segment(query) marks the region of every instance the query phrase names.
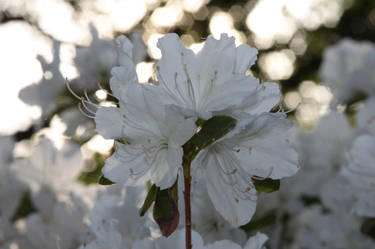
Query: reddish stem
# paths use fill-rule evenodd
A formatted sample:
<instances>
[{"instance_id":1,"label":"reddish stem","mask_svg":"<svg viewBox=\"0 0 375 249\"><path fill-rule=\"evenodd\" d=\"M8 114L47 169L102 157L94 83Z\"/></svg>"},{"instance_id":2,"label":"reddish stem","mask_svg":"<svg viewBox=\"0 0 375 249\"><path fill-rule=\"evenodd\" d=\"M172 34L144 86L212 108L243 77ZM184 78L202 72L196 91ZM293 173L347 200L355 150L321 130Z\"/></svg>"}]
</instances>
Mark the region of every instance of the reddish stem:
<instances>
[{"instance_id":1,"label":"reddish stem","mask_svg":"<svg viewBox=\"0 0 375 249\"><path fill-rule=\"evenodd\" d=\"M184 193L185 213L185 219L186 239L186 249L190 249L192 248L191 235L191 205L190 201L191 185L190 166L191 162L185 158L183 158L183 164L184 182L185 188Z\"/></svg>"}]
</instances>

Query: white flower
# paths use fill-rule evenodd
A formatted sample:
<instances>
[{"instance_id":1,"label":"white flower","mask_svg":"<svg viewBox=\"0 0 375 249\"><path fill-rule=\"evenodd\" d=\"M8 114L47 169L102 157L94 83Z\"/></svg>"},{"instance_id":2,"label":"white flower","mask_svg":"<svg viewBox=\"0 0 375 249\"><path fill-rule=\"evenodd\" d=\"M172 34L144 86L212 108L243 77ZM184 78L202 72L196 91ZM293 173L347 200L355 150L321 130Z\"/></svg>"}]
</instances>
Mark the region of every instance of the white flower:
<instances>
[{"instance_id":1,"label":"white flower","mask_svg":"<svg viewBox=\"0 0 375 249\"><path fill-rule=\"evenodd\" d=\"M135 65L133 61L133 46L129 39L122 35L122 36L117 37L116 41L117 45L118 57L119 65L111 69L111 74L112 76L110 80L110 85L113 95L118 99L120 99L120 93L125 86L131 83L138 83L137 75L135 69Z\"/></svg>"},{"instance_id":2,"label":"white flower","mask_svg":"<svg viewBox=\"0 0 375 249\"><path fill-rule=\"evenodd\" d=\"M205 244L213 243L218 240L229 239L239 244L243 244L246 242L247 238L246 234L243 229L234 227L227 221L218 213L213 205L207 192L207 188L205 182L199 181L194 183L191 197L192 227L195 230L201 235L203 239ZM180 224L183 225L185 224L183 196L182 193L183 188L181 185L181 192L179 200L180 220Z\"/></svg>"},{"instance_id":3,"label":"white flower","mask_svg":"<svg viewBox=\"0 0 375 249\"><path fill-rule=\"evenodd\" d=\"M291 184L290 188L286 189L286 193L293 191L297 191L299 195L319 196L322 195L324 191L322 189L326 182L329 181L336 176L344 159L345 152L349 147L352 139L351 136L352 134L348 120L342 113L332 112L320 119L314 130L310 132L300 131L298 135L295 147L298 149L302 167L300 172L293 178L288 180Z\"/></svg>"},{"instance_id":4,"label":"white flower","mask_svg":"<svg viewBox=\"0 0 375 249\"><path fill-rule=\"evenodd\" d=\"M176 105L183 110L186 115L195 115L204 118L209 118L213 112L224 111L230 109L254 112L256 111L258 102L263 98L267 99L268 103L263 100L263 105L268 105L270 109L281 100L277 84L273 83L265 84L261 86L256 78L245 75L246 70L255 62L257 54L257 50L244 44L236 48L234 42L234 38L223 34L219 40L215 40L212 36L208 37L202 50L197 54L185 47L176 34L167 34L158 41L158 46L162 52L162 58L156 65L156 71L158 83L161 89L160 94L162 94L166 103ZM262 95L253 93L263 91Z\"/></svg>"},{"instance_id":5,"label":"white flower","mask_svg":"<svg viewBox=\"0 0 375 249\"><path fill-rule=\"evenodd\" d=\"M116 142L116 151L110 158L106 160L105 166L102 171L105 176L112 181L132 185L145 184L148 179L163 189L170 187L176 180L178 171L182 163L182 157L183 153L182 146L196 132L195 119L184 117L171 107L162 105L158 100L158 96L153 95L155 86L150 85L132 84L123 91L120 100L120 109L114 109L103 116L100 108L96 120L103 118L108 118L102 122L110 120L120 120L113 124L113 126L103 127L105 133L106 129L119 132L113 136L122 139L124 143ZM114 125L117 129L113 129Z\"/></svg>"},{"instance_id":6,"label":"white flower","mask_svg":"<svg viewBox=\"0 0 375 249\"><path fill-rule=\"evenodd\" d=\"M135 65L133 61L133 46L129 39L124 36L119 36L116 40L117 45L119 66L113 67L111 71L112 76L110 80L110 86L112 91L112 95L119 100L119 108L109 107L99 107L96 112L95 117L96 129L103 137L108 138L119 138L123 136L122 131L123 126L122 121L123 118L121 109L124 107L124 103L121 103L121 91L126 93L126 89L129 85L138 84L138 78L135 69Z\"/></svg>"},{"instance_id":7,"label":"white flower","mask_svg":"<svg viewBox=\"0 0 375 249\"><path fill-rule=\"evenodd\" d=\"M103 80L103 74L107 73L110 69L115 66L116 62L116 48L112 41L101 39L100 40L97 29L91 24L90 27L91 38L92 38L90 45L86 47L78 47L76 51L76 57L74 58L74 62L79 72L80 76L79 81L82 86L86 88L92 89L96 87L97 80Z\"/></svg>"},{"instance_id":8,"label":"white flower","mask_svg":"<svg viewBox=\"0 0 375 249\"><path fill-rule=\"evenodd\" d=\"M368 98L361 107L356 114L356 126L360 129L375 134L375 97L371 97L373 98Z\"/></svg>"},{"instance_id":9,"label":"white flower","mask_svg":"<svg viewBox=\"0 0 375 249\"><path fill-rule=\"evenodd\" d=\"M375 96L375 78L373 69L375 65L375 47L373 43L367 42L359 42L348 39L344 39L337 44L326 49L323 56L323 61L320 70L320 74L324 82L331 90L338 102L343 102L348 101L355 97L355 94L360 93L369 96Z\"/></svg>"},{"instance_id":10,"label":"white flower","mask_svg":"<svg viewBox=\"0 0 375 249\"><path fill-rule=\"evenodd\" d=\"M88 210L86 206L79 197L72 195L66 196L64 201L57 201L49 204L50 208L43 207L44 211L39 209L42 204L38 202L38 213L34 213L26 217L26 221L27 237L31 244L36 248L54 249L57 248L66 249L75 248L85 240L89 230L84 221ZM40 192L40 199L44 199L44 193Z\"/></svg>"},{"instance_id":11,"label":"white flower","mask_svg":"<svg viewBox=\"0 0 375 249\"><path fill-rule=\"evenodd\" d=\"M258 233L254 236L249 238L249 239L243 247L229 240L223 240L212 243L205 246L201 237L198 233L193 230L192 233L192 244L194 249L264 249L263 245L268 238L265 234ZM146 249L144 248L156 249L161 248L166 249L185 248L185 229L180 229L175 232L168 238L162 237L152 240L142 240L138 241L133 245L133 249Z\"/></svg>"},{"instance_id":12,"label":"white flower","mask_svg":"<svg viewBox=\"0 0 375 249\"><path fill-rule=\"evenodd\" d=\"M91 229L95 237L96 243L91 243L92 245L96 244L102 248L111 249L130 249L133 243L138 239L149 236L150 232L147 226L149 221L147 217L139 217L139 209L146 195L145 188L143 187L128 187L124 189L120 186L122 190L117 193L111 193L112 189L107 189L96 202L94 209L90 212L89 216L91 223ZM110 188L119 188L117 185Z\"/></svg>"},{"instance_id":13,"label":"white flower","mask_svg":"<svg viewBox=\"0 0 375 249\"><path fill-rule=\"evenodd\" d=\"M350 215L338 215L334 213L326 213L321 206L315 205L304 209L300 214L291 216L290 227L290 232L293 236L293 240L291 245L287 248L299 248L314 249L318 248L325 249L343 249L358 248L363 249L374 248L375 244L372 239L362 234L360 230L361 221L357 217Z\"/></svg>"},{"instance_id":14,"label":"white flower","mask_svg":"<svg viewBox=\"0 0 375 249\"><path fill-rule=\"evenodd\" d=\"M242 120L235 129L206 149L200 152L191 165L198 175L201 169L204 173L208 193L215 207L224 218L234 226L239 226L247 223L254 214L256 206L256 191L251 178L256 177L278 179L295 174L299 168L297 154L289 145L286 139L286 131L291 125L290 121L286 120L284 114L276 113L263 113L258 115L250 116L245 120Z\"/></svg>"},{"instance_id":15,"label":"white flower","mask_svg":"<svg viewBox=\"0 0 375 249\"><path fill-rule=\"evenodd\" d=\"M358 199L353 208L356 213L361 216L368 216L375 217L375 164L374 166L375 157L374 151L375 145L375 135L362 135L355 140L351 149L347 154L347 164L342 170L342 174L349 182L351 190Z\"/></svg>"},{"instance_id":16,"label":"white flower","mask_svg":"<svg viewBox=\"0 0 375 249\"><path fill-rule=\"evenodd\" d=\"M60 57L60 42L54 40L53 43L53 51L52 49L53 57L52 62L48 62L46 58L40 55L37 56L37 59L40 63L44 74L41 80L38 82L25 87L19 93L19 97L21 100L29 105L33 105L40 106L42 113L40 120L44 120L46 118L56 109L57 105L56 99L63 90L63 86L64 78L61 72L59 67L61 62Z\"/></svg>"},{"instance_id":17,"label":"white flower","mask_svg":"<svg viewBox=\"0 0 375 249\"><path fill-rule=\"evenodd\" d=\"M35 144L32 150L31 156L29 160L19 160L14 163L12 169L17 172L17 176L23 181L29 184L33 192L38 192L43 187L47 187L56 191L67 190L73 190L77 183L77 179L82 170L83 164L82 156L78 145L71 142L66 141L61 149L56 148L50 140L44 137L41 137L39 142Z\"/></svg>"}]
</instances>

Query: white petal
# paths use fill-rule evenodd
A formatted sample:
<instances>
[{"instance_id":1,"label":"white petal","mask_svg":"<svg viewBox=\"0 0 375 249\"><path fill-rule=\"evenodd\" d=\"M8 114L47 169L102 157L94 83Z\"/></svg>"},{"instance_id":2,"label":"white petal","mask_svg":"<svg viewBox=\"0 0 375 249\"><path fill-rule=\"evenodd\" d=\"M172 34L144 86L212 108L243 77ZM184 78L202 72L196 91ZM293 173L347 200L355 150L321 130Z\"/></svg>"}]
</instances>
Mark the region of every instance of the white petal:
<instances>
[{"instance_id":1,"label":"white petal","mask_svg":"<svg viewBox=\"0 0 375 249\"><path fill-rule=\"evenodd\" d=\"M165 126L165 108L154 94L153 90L154 86L138 84L134 84L129 86L126 90L121 93L123 102L123 110L126 117L124 120L124 133L126 137L138 142L145 141L154 137L162 138L162 135L160 130L160 126Z\"/></svg>"},{"instance_id":2,"label":"white petal","mask_svg":"<svg viewBox=\"0 0 375 249\"><path fill-rule=\"evenodd\" d=\"M254 195L252 199L244 199L238 198L238 195L234 191L234 187L228 182L231 180L235 182L240 179L235 174L230 176L222 171L228 168L225 164L227 163L224 157L228 155L221 153L214 153L214 150L210 150L207 157L203 162L205 163L207 173L206 174L207 187L208 193L213 204L217 211L231 224L236 227L243 225L249 222L255 211L256 207L256 196ZM250 190L251 194L255 191L254 187ZM230 179L231 176L235 178ZM231 159L227 158L227 161Z\"/></svg>"},{"instance_id":3,"label":"white petal","mask_svg":"<svg viewBox=\"0 0 375 249\"><path fill-rule=\"evenodd\" d=\"M137 241L135 246L134 249L144 249L148 248L153 249L172 249L185 248L185 231L184 229L180 229L176 231L168 238L164 237L160 237L156 239L152 240L152 242L151 243L145 242L141 242ZM206 248L203 245L203 241L201 237L198 233L193 230L192 231L192 240L193 248L196 249L202 249ZM140 247L143 246L145 247Z\"/></svg>"},{"instance_id":4,"label":"white petal","mask_svg":"<svg viewBox=\"0 0 375 249\"><path fill-rule=\"evenodd\" d=\"M178 147L180 147L188 141L195 133L197 128L195 124L195 118L191 118L185 117L177 110L174 108L167 108L166 113L166 126L168 126L168 128L169 146Z\"/></svg>"},{"instance_id":5,"label":"white petal","mask_svg":"<svg viewBox=\"0 0 375 249\"><path fill-rule=\"evenodd\" d=\"M223 240L210 244L205 247L205 249L242 249L242 247L241 246L237 244L232 241L228 240Z\"/></svg>"},{"instance_id":6,"label":"white petal","mask_svg":"<svg viewBox=\"0 0 375 249\"><path fill-rule=\"evenodd\" d=\"M143 240L138 240L132 245L132 249L146 249L144 248L152 249L156 249L155 246L155 241L142 239Z\"/></svg>"},{"instance_id":7,"label":"white petal","mask_svg":"<svg viewBox=\"0 0 375 249\"><path fill-rule=\"evenodd\" d=\"M110 80L110 85L112 92L118 100L119 98L120 100L120 94L123 88L127 87L130 84L134 84L138 83L137 76L134 67L115 67L111 69L111 74L112 76Z\"/></svg>"},{"instance_id":8,"label":"white petal","mask_svg":"<svg viewBox=\"0 0 375 249\"><path fill-rule=\"evenodd\" d=\"M204 102L208 104L203 105L204 108L211 111L219 111L224 110L227 108L235 107L241 104L246 98L250 97L253 89L257 86L253 80L254 78L243 76L245 75L232 75L232 76L228 81L214 87L211 92L208 92L206 98Z\"/></svg>"},{"instance_id":9,"label":"white petal","mask_svg":"<svg viewBox=\"0 0 375 249\"><path fill-rule=\"evenodd\" d=\"M120 138L123 136L122 131L123 119L119 108L111 107L100 107L97 111L95 117L96 129L104 138L109 139L113 139Z\"/></svg>"},{"instance_id":10,"label":"white petal","mask_svg":"<svg viewBox=\"0 0 375 249\"><path fill-rule=\"evenodd\" d=\"M244 249L259 249L263 248L264 243L268 240L268 237L264 234L259 232L254 236L250 237L248 241L246 243L244 247Z\"/></svg>"},{"instance_id":11,"label":"white petal","mask_svg":"<svg viewBox=\"0 0 375 249\"><path fill-rule=\"evenodd\" d=\"M43 137L42 137L40 141L37 145L33 147L31 155L31 160L33 167L39 171L42 174L48 173L48 169L52 166L56 164L56 161L58 153L57 148L53 145L52 141L47 138Z\"/></svg>"},{"instance_id":12,"label":"white petal","mask_svg":"<svg viewBox=\"0 0 375 249\"><path fill-rule=\"evenodd\" d=\"M128 38L123 35L121 35L115 39L118 47L119 60L119 64L122 66L126 67L130 67L134 68L134 64L132 60L133 56L133 46L131 42Z\"/></svg>"},{"instance_id":13,"label":"white petal","mask_svg":"<svg viewBox=\"0 0 375 249\"><path fill-rule=\"evenodd\" d=\"M236 48L236 63L235 67L234 72L241 74L244 74L255 62L256 61L258 52L256 48L250 47L250 46L246 44L242 44Z\"/></svg>"},{"instance_id":14,"label":"white petal","mask_svg":"<svg viewBox=\"0 0 375 249\"><path fill-rule=\"evenodd\" d=\"M232 75L235 69L236 49L233 37L228 37L227 35L223 34L219 40L214 39L211 35L207 37L206 41L203 48L197 55L197 63L194 65L195 71L201 75L201 82L209 83L212 78L216 75L219 80L228 80Z\"/></svg>"},{"instance_id":15,"label":"white petal","mask_svg":"<svg viewBox=\"0 0 375 249\"><path fill-rule=\"evenodd\" d=\"M162 150L156 155L156 159L153 165L154 165L153 172L151 178L152 182L156 185L162 189L170 188L175 182L177 178L177 174L182 162L182 158L183 152L181 147L176 149L172 148L168 148L167 150Z\"/></svg>"},{"instance_id":16,"label":"white petal","mask_svg":"<svg viewBox=\"0 0 375 249\"><path fill-rule=\"evenodd\" d=\"M244 107L244 111L250 114L259 114L264 112L268 112L281 101L281 94L279 85L276 83L266 82L261 84L261 86L257 92L256 91L256 96L251 96L243 103Z\"/></svg>"},{"instance_id":17,"label":"white petal","mask_svg":"<svg viewBox=\"0 0 375 249\"><path fill-rule=\"evenodd\" d=\"M156 65L156 72L159 83L167 97L169 97L171 102L166 104L188 105L186 106L193 109L193 103L191 86L195 83L193 82L188 83L189 76L187 74L187 67L194 63L194 53L190 50L185 48L184 44L180 40L176 34L168 34L159 40L157 44L162 53L162 58Z\"/></svg>"},{"instance_id":18,"label":"white petal","mask_svg":"<svg viewBox=\"0 0 375 249\"><path fill-rule=\"evenodd\" d=\"M249 174L264 177L269 177L273 179L278 179L295 174L299 168L298 156L296 152L289 144L286 137L287 131L290 127L290 121L285 119L285 117L281 114L264 113L249 121L249 123L243 127L241 132L234 136L231 142L233 144L240 144L240 149L236 154L244 168Z\"/></svg>"},{"instance_id":19,"label":"white petal","mask_svg":"<svg viewBox=\"0 0 375 249\"><path fill-rule=\"evenodd\" d=\"M102 170L103 175L110 180L117 183L120 183L131 186L135 186L145 184L150 177L150 166L142 155L143 151L138 150L130 145L125 145L116 143L116 152L110 157L106 159L105 164Z\"/></svg>"}]
</instances>

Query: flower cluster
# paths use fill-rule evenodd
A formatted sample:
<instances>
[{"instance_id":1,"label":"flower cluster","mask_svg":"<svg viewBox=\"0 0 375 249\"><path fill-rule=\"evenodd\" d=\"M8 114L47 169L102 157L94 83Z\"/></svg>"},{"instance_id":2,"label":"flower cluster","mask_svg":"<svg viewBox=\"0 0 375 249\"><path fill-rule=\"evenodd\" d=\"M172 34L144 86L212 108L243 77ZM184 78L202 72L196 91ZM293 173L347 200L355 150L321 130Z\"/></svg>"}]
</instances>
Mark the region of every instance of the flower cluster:
<instances>
[{"instance_id":1,"label":"flower cluster","mask_svg":"<svg viewBox=\"0 0 375 249\"><path fill-rule=\"evenodd\" d=\"M284 112L270 112L273 107L279 103L281 95L277 83L261 83L257 79L245 73L255 63L257 51L245 44L235 47L234 38L223 34L219 40L209 36L200 52L196 54L185 47L176 34L168 34L159 40L158 45L162 52L162 58L155 65L156 78L152 84L139 84L132 59L132 45L126 37L121 36L117 39L120 49L120 66L112 69L112 77L110 83L112 93L118 100L118 107L99 107L95 116L97 129L104 137L116 139L116 149L114 154L106 160L103 170L104 176L112 181L130 186L137 185L145 185L149 180L161 189L170 188L176 180L182 165L184 153L183 147L201 128L200 122L204 122L216 116L224 115L236 119L236 124L234 128L205 147L201 149L192 163L192 178L207 186L207 192L214 206L223 217L235 227L248 223L255 211L257 194L253 179L279 179L295 174L299 168L297 154L288 143L286 137L287 131L291 126L291 122L287 120Z\"/></svg>"}]
</instances>

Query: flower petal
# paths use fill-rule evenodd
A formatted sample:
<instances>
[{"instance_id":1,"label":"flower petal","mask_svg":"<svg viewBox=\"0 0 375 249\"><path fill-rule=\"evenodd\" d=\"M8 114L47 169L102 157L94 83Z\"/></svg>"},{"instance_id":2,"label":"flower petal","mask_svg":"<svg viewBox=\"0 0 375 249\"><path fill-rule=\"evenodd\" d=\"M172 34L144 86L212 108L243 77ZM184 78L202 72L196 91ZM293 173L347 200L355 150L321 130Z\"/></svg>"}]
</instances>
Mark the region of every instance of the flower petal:
<instances>
[{"instance_id":1,"label":"flower petal","mask_svg":"<svg viewBox=\"0 0 375 249\"><path fill-rule=\"evenodd\" d=\"M111 107L105 107L103 106L98 109L95 115L95 119L96 129L104 138L108 139L112 139L121 138L123 135L122 130L123 120L121 116L120 110L119 108Z\"/></svg>"},{"instance_id":2,"label":"flower petal","mask_svg":"<svg viewBox=\"0 0 375 249\"><path fill-rule=\"evenodd\" d=\"M159 83L167 97L169 97L171 102L167 104L175 104L190 107L192 110L194 106L192 96L193 92L198 92L192 90L192 79L189 80L189 76L187 73L187 66L193 64L195 55L192 50L186 49L184 45L176 34L172 33L166 35L158 41L157 45L160 49L162 53L162 57L156 65L156 72Z\"/></svg>"},{"instance_id":3,"label":"flower petal","mask_svg":"<svg viewBox=\"0 0 375 249\"><path fill-rule=\"evenodd\" d=\"M241 181L237 174L230 175L229 172L224 172L224 169L230 168L226 165L230 157L228 157L227 153L222 153L223 151L216 153L213 151L216 149L211 149L204 161L206 168L207 176L206 180L208 193L213 204L216 209L228 222L237 227L245 224L249 222L255 211L256 207L256 200L255 189L254 187L248 190L250 194L254 194L252 199L239 198L238 193L235 192L234 188L234 184L237 184L237 181ZM252 185L250 181L248 185Z\"/></svg>"},{"instance_id":4,"label":"flower petal","mask_svg":"<svg viewBox=\"0 0 375 249\"><path fill-rule=\"evenodd\" d=\"M142 155L142 153L136 148L130 145L124 145L116 142L116 152L110 157L106 159L105 164L102 170L103 175L110 180L117 183L121 183L130 186L135 186L145 184L150 177L150 166Z\"/></svg>"},{"instance_id":5,"label":"flower petal","mask_svg":"<svg viewBox=\"0 0 375 249\"><path fill-rule=\"evenodd\" d=\"M233 146L240 145L240 149L236 154L241 162L241 165L246 165L243 169L247 171L249 174L261 177L268 177L274 179L278 179L295 174L299 170L298 156L295 150L288 143L286 136L291 124L289 120L285 119L284 114L269 113L265 113L248 120L247 124L243 126L241 131L230 139Z\"/></svg>"},{"instance_id":6,"label":"flower petal","mask_svg":"<svg viewBox=\"0 0 375 249\"><path fill-rule=\"evenodd\" d=\"M133 56L133 46L131 42L126 36L122 35L121 35L116 38L116 43L118 47L119 61L120 66L134 68L134 64L132 60Z\"/></svg>"},{"instance_id":7,"label":"flower petal","mask_svg":"<svg viewBox=\"0 0 375 249\"><path fill-rule=\"evenodd\" d=\"M133 67L113 67L111 71L112 76L110 80L110 85L112 92L118 100L119 98L120 100L120 94L123 88L130 84L138 84L137 75Z\"/></svg>"},{"instance_id":8,"label":"flower petal","mask_svg":"<svg viewBox=\"0 0 375 249\"><path fill-rule=\"evenodd\" d=\"M124 124L124 133L126 137L138 142L141 143L154 137L161 137L160 127L165 125L165 107L160 102L157 96L155 96L153 90L156 86L137 84L129 85L129 87L121 92L121 96L123 111L125 115Z\"/></svg>"},{"instance_id":9,"label":"flower petal","mask_svg":"<svg viewBox=\"0 0 375 249\"><path fill-rule=\"evenodd\" d=\"M228 240L220 240L222 241L217 241L213 243L206 246L205 249L242 249L242 247L241 246L237 244L232 241Z\"/></svg>"},{"instance_id":10,"label":"flower petal","mask_svg":"<svg viewBox=\"0 0 375 249\"><path fill-rule=\"evenodd\" d=\"M253 89L257 87L258 83L251 77L247 77L244 75L238 75L232 75L229 81L225 82L222 84L213 87L211 91L206 94L205 103L202 107L208 110L213 111L219 111L239 106L244 101L251 96Z\"/></svg>"},{"instance_id":11,"label":"flower petal","mask_svg":"<svg viewBox=\"0 0 375 249\"><path fill-rule=\"evenodd\" d=\"M191 118L185 117L180 113L179 109L171 107L167 107L166 112L166 123L168 127L169 143L168 143L170 147L180 147L188 141L195 133L197 128L195 122L196 118Z\"/></svg>"},{"instance_id":12,"label":"flower petal","mask_svg":"<svg viewBox=\"0 0 375 249\"><path fill-rule=\"evenodd\" d=\"M255 92L256 96L252 96L250 97L241 105L245 106L243 107L244 111L250 114L259 114L264 112L268 112L280 102L281 98L281 94L279 85L276 83L268 82L264 82L256 93Z\"/></svg>"},{"instance_id":13,"label":"flower petal","mask_svg":"<svg viewBox=\"0 0 375 249\"><path fill-rule=\"evenodd\" d=\"M246 70L250 68L255 62L257 60L257 56L258 52L256 48L250 47L250 46L246 44L242 44L236 48L236 61L234 71L235 73L244 74L245 74Z\"/></svg>"},{"instance_id":14,"label":"flower petal","mask_svg":"<svg viewBox=\"0 0 375 249\"><path fill-rule=\"evenodd\" d=\"M133 62L133 45L127 37L121 35L116 38L117 49L118 53L119 67L114 67L111 71L112 76L110 80L110 86L113 93L118 100L120 96L120 91L122 88L130 83L138 83L138 79L135 70L135 66Z\"/></svg>"},{"instance_id":15,"label":"flower petal","mask_svg":"<svg viewBox=\"0 0 375 249\"><path fill-rule=\"evenodd\" d=\"M254 236L250 237L248 241L246 243L244 247L244 249L262 249L264 244L268 239L268 237L264 234L259 232Z\"/></svg>"},{"instance_id":16,"label":"flower petal","mask_svg":"<svg viewBox=\"0 0 375 249\"><path fill-rule=\"evenodd\" d=\"M154 165L153 173L151 177L152 182L157 186L161 188L161 189L165 189L170 187L176 182L178 170L181 167L183 152L181 147L176 149L174 148L168 148L167 150L163 150L156 155L156 159Z\"/></svg>"}]
</instances>

